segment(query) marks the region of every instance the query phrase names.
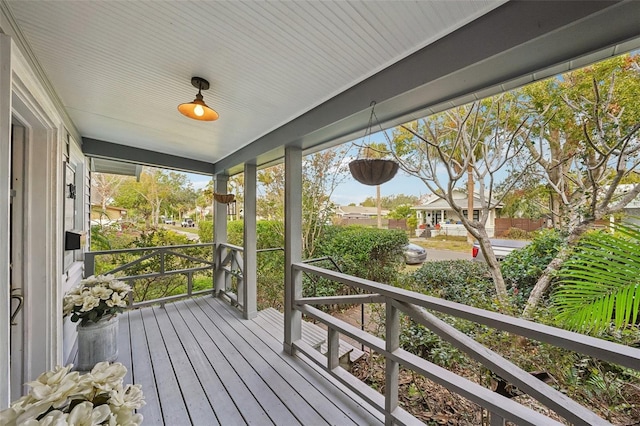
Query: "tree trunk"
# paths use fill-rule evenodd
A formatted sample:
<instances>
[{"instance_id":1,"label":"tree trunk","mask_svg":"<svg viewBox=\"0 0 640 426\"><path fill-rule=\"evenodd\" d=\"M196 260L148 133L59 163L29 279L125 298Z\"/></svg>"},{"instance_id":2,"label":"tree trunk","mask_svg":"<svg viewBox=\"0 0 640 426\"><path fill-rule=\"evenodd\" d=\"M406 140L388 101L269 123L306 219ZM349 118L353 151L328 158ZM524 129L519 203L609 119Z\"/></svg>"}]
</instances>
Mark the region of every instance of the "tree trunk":
<instances>
[{"instance_id":1,"label":"tree trunk","mask_svg":"<svg viewBox=\"0 0 640 426\"><path fill-rule=\"evenodd\" d=\"M554 274L560 269L563 264L568 258L571 253L570 247L576 243L595 219L591 219L576 226L570 234L567 240L567 245L559 251L554 259L548 265L536 283L530 294L522 314L523 318L530 318L545 293L548 289Z\"/></svg>"},{"instance_id":2,"label":"tree trunk","mask_svg":"<svg viewBox=\"0 0 640 426\"><path fill-rule=\"evenodd\" d=\"M467 218L470 223L473 222L474 194L474 188L473 169L471 165L469 165L467 171L467 189L468 193L467 208ZM474 243L474 239L471 233L467 231L467 241L472 244Z\"/></svg>"},{"instance_id":3,"label":"tree trunk","mask_svg":"<svg viewBox=\"0 0 640 426\"><path fill-rule=\"evenodd\" d=\"M485 227L484 225L478 222L471 222L464 217L462 221L467 230L478 242L481 248L481 252L486 262L494 284L501 311L502 310L509 307L507 291L505 282L501 272L500 265L497 260Z\"/></svg>"},{"instance_id":4,"label":"tree trunk","mask_svg":"<svg viewBox=\"0 0 640 426\"><path fill-rule=\"evenodd\" d=\"M377 212L377 228L380 229L382 228L382 223L381 210L382 212L381 203L381 198L380 185L376 185L376 192Z\"/></svg>"}]
</instances>

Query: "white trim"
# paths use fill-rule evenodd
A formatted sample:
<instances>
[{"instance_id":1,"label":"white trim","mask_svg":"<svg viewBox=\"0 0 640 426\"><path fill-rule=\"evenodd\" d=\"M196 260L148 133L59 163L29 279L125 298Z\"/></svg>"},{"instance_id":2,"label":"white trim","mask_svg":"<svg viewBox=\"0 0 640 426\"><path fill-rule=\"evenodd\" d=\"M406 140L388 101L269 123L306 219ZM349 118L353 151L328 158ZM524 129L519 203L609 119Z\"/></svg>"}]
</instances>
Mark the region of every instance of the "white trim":
<instances>
[{"instance_id":1,"label":"white trim","mask_svg":"<svg viewBox=\"0 0 640 426\"><path fill-rule=\"evenodd\" d=\"M24 348L25 380L32 380L43 372L63 362L62 315L61 299L63 292L62 262L63 258L62 235L62 213L61 204L63 195L62 180L62 140L66 135L61 114L26 59L13 42L11 55L12 61L12 117L25 126L26 135L25 144L25 164L24 213L28 219L25 223L23 232L25 256L23 266L25 305L24 315L25 337Z\"/></svg>"},{"instance_id":2,"label":"white trim","mask_svg":"<svg viewBox=\"0 0 640 426\"><path fill-rule=\"evenodd\" d=\"M11 170L11 112L12 106L11 101L12 57L11 52L12 46L10 37L0 33L0 237L0 252L0 384L0 410L9 406L10 400L10 327L9 323L10 307L9 288L10 282L9 267L10 261L9 238L9 194Z\"/></svg>"}]
</instances>

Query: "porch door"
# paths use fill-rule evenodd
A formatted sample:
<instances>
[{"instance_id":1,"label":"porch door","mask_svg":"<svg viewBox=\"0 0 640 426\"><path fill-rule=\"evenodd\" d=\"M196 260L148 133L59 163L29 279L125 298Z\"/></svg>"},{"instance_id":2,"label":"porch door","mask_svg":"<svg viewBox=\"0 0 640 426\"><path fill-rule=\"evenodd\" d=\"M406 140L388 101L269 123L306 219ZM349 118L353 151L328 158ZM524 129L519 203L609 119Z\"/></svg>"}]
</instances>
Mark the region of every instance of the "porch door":
<instances>
[{"instance_id":1,"label":"porch door","mask_svg":"<svg viewBox=\"0 0 640 426\"><path fill-rule=\"evenodd\" d=\"M11 196L10 221L10 276L11 318L10 347L11 401L15 400L22 395L23 385L26 378L24 372L24 309L24 305L23 260L24 236L23 232L24 202L24 175L25 153L25 128L13 123L12 128Z\"/></svg>"}]
</instances>

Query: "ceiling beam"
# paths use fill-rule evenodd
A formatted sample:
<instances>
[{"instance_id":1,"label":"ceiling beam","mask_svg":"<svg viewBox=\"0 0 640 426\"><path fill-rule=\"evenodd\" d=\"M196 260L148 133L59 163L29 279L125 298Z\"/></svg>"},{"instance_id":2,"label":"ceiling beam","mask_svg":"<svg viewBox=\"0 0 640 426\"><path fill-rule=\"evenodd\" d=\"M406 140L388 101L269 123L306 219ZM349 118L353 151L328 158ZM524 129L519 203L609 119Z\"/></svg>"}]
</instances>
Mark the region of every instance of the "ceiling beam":
<instances>
[{"instance_id":1,"label":"ceiling beam","mask_svg":"<svg viewBox=\"0 0 640 426\"><path fill-rule=\"evenodd\" d=\"M199 173L206 175L213 175L213 164L188 158L171 155L124 145L90 138L82 138L82 150L85 155L89 157L114 160L157 167L164 167L181 171Z\"/></svg>"},{"instance_id":2,"label":"ceiling beam","mask_svg":"<svg viewBox=\"0 0 640 426\"><path fill-rule=\"evenodd\" d=\"M296 146L310 152L355 139L365 130L369 117L371 101L377 101L376 113L383 127L390 127L464 103L517 87L542 78L618 54L637 46L640 30L637 18L640 14L640 1L511 1L387 68L215 163L214 173L236 173L241 171L243 162L256 161L259 166L280 161L284 154L284 146Z\"/></svg>"}]
</instances>

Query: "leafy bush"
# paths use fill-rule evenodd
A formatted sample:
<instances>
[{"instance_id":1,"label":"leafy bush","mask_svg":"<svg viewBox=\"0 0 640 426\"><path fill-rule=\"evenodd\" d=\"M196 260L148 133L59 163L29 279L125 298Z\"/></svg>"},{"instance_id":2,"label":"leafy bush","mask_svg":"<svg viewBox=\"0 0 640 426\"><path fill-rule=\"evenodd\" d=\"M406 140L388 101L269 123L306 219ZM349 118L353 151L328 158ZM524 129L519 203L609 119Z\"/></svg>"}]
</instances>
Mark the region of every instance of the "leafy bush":
<instances>
[{"instance_id":1,"label":"leafy bush","mask_svg":"<svg viewBox=\"0 0 640 426\"><path fill-rule=\"evenodd\" d=\"M537 232L532 242L523 248L514 251L505 257L501 265L501 269L506 285L514 296L514 300L519 306L523 306L536 282L547 266L555 256L564 243L564 237L559 231L552 229L547 229Z\"/></svg>"},{"instance_id":2,"label":"leafy bush","mask_svg":"<svg viewBox=\"0 0 640 426\"><path fill-rule=\"evenodd\" d=\"M403 278L401 285L410 290L455 302L474 306L485 309L492 309L492 302L495 298L495 288L485 263L463 260L450 260L452 261L425 262L420 269Z\"/></svg>"},{"instance_id":3,"label":"leafy bush","mask_svg":"<svg viewBox=\"0 0 640 426\"><path fill-rule=\"evenodd\" d=\"M214 230L213 221L200 221L198 224L198 233L199 239L201 243L210 243L214 241Z\"/></svg>"},{"instance_id":4,"label":"leafy bush","mask_svg":"<svg viewBox=\"0 0 640 426\"><path fill-rule=\"evenodd\" d=\"M512 239L529 239L530 237L530 233L520 228L510 227L505 234L505 237Z\"/></svg>"},{"instance_id":5,"label":"leafy bush","mask_svg":"<svg viewBox=\"0 0 640 426\"><path fill-rule=\"evenodd\" d=\"M454 260L452 261L426 262L421 268L399 280L398 285L406 289L460 303L486 309L494 309L495 291L494 286L485 264L466 260ZM403 317L400 340L402 347L406 350L447 368L460 363L468 362L466 356L425 327L407 317ZM485 327L465 320L445 315L436 315L471 337L485 332Z\"/></svg>"},{"instance_id":6,"label":"leafy bush","mask_svg":"<svg viewBox=\"0 0 640 426\"><path fill-rule=\"evenodd\" d=\"M324 240L318 244L318 249L317 253L321 256L331 256L336 260L344 273L383 283L391 283L395 281L396 274L404 264L401 248L409 242L406 233L399 230L387 230L358 226L338 227L332 226L327 228Z\"/></svg>"}]
</instances>

